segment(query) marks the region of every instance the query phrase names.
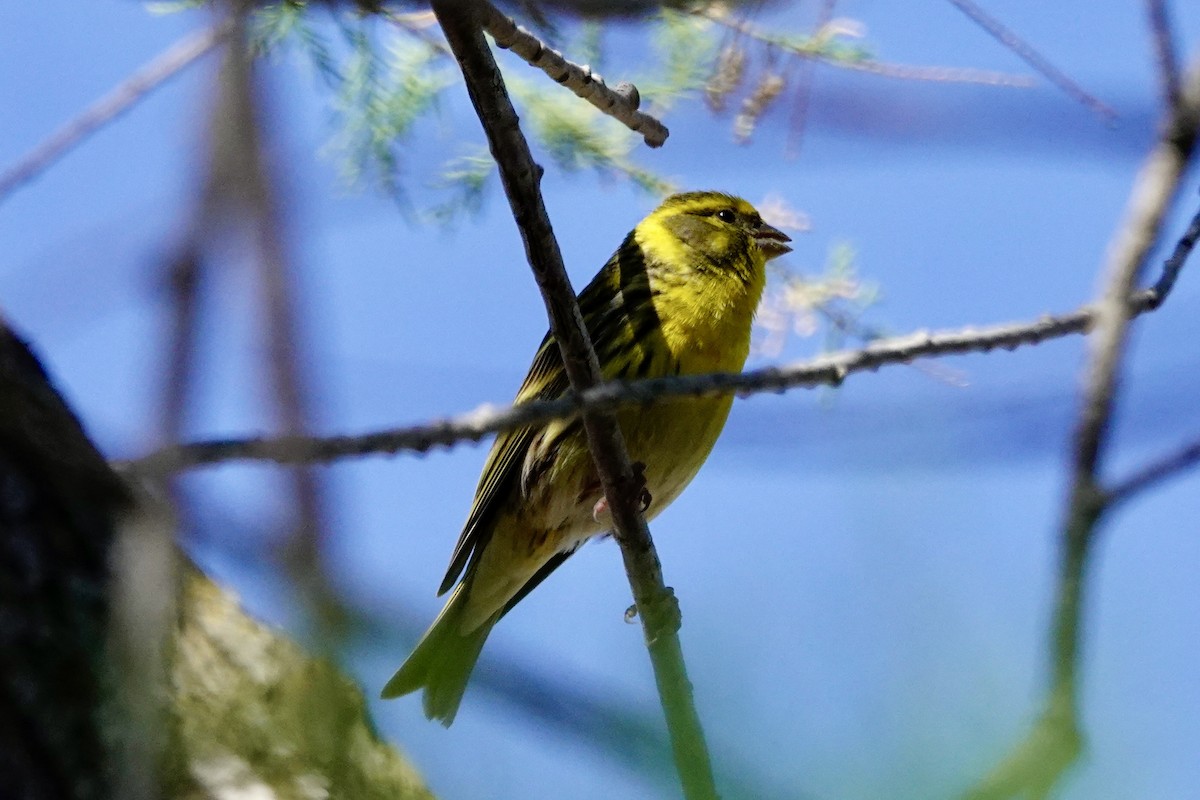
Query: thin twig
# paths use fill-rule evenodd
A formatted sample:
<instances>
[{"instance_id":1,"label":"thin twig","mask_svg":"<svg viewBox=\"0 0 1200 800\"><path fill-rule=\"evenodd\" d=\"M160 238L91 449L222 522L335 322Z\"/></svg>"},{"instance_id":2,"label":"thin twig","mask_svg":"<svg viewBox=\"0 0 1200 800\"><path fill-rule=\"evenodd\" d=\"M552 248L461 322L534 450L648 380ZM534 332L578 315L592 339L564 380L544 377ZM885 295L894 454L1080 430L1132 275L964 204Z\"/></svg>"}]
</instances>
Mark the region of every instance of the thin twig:
<instances>
[{"instance_id":1,"label":"thin twig","mask_svg":"<svg viewBox=\"0 0 1200 800\"><path fill-rule=\"evenodd\" d=\"M261 290L259 301L266 342L265 365L282 429L286 435L304 435L311 427L311 381L304 373L302 329L296 309L295 262L287 241L288 226L280 196L279 178L270 163L271 144L263 121L271 118L264 92L254 73L251 57L243 46L231 52L227 80L234 84L229 88L238 109L230 115L238 119L237 141L244 167L239 176L249 218L246 222L255 250ZM314 615L321 648L333 649L344 635L342 606L329 582L326 562L330 529L326 487L313 465L303 463L286 475L293 502L284 504L296 509L295 525L282 556Z\"/></svg>"},{"instance_id":2,"label":"thin twig","mask_svg":"<svg viewBox=\"0 0 1200 800\"><path fill-rule=\"evenodd\" d=\"M884 77L899 79L941 83L958 83L1021 88L1030 88L1036 85L1035 81L1027 76L967 67L927 66L899 64L872 60L850 61L826 60L829 65L851 70L861 71Z\"/></svg>"},{"instance_id":3,"label":"thin twig","mask_svg":"<svg viewBox=\"0 0 1200 800\"><path fill-rule=\"evenodd\" d=\"M1140 492L1195 466L1200 463L1200 437L1191 442L1179 448L1174 452L1139 469L1126 478L1110 487L1105 494L1105 503L1108 508L1124 502Z\"/></svg>"},{"instance_id":4,"label":"thin twig","mask_svg":"<svg viewBox=\"0 0 1200 800\"><path fill-rule=\"evenodd\" d=\"M1152 308L1158 307L1171 293L1186 261L1200 239L1200 210L1193 217L1189 226L1177 242L1172 254L1164 264L1164 268L1159 278L1149 292L1153 300Z\"/></svg>"},{"instance_id":5,"label":"thin twig","mask_svg":"<svg viewBox=\"0 0 1200 800\"><path fill-rule=\"evenodd\" d=\"M275 175L269 162L270 144L263 122L271 117L243 36L238 36L228 50L221 75L220 100L215 109L213 130L214 170L222 187L221 221L249 238L261 291L256 318L262 319L265 342L263 375L267 376L284 435L303 436L310 426L309 392L300 355L300 329L295 308L293 280L296 273L287 243L287 227ZM341 605L328 582L324 560L329 527L325 488L312 464L300 464L286 474L288 498L280 506L296 510L281 556L311 612L320 646L334 649L343 635Z\"/></svg>"},{"instance_id":6,"label":"thin twig","mask_svg":"<svg viewBox=\"0 0 1200 800\"><path fill-rule=\"evenodd\" d=\"M449 0L434 0L432 7L461 68L473 104L483 126L545 304L570 384L577 393L599 384L602 376L539 191L541 169L534 163L500 73L480 27L480 4ZM612 413L588 411L582 415L583 426L614 523L614 536L618 541L642 624L685 797L689 800L716 798L715 782L704 735L696 712L678 638L679 612L673 593L664 585L661 568L640 507L641 482L635 477L620 430Z\"/></svg>"},{"instance_id":7,"label":"thin twig","mask_svg":"<svg viewBox=\"0 0 1200 800\"><path fill-rule=\"evenodd\" d=\"M630 83L621 83L614 89L609 88L599 74L592 72L589 66L576 64L563 57L562 53L548 47L533 34L494 7L489 1L481 0L480 5L484 30L493 37L498 47L510 50L531 65L541 70L548 76L597 108L643 136L645 143L653 149L662 146L669 134L668 129L656 118L639 111L640 97L636 87Z\"/></svg>"},{"instance_id":8,"label":"thin twig","mask_svg":"<svg viewBox=\"0 0 1200 800\"><path fill-rule=\"evenodd\" d=\"M693 11L697 16L741 34L804 59L843 69L867 72L884 77L908 80L963 83L1027 88L1036 84L1027 76L984 69L900 64L866 59L854 60L839 58L824 52L817 47L817 36L810 39L811 46L806 46L791 37L770 32L720 10L709 8Z\"/></svg>"},{"instance_id":9,"label":"thin twig","mask_svg":"<svg viewBox=\"0 0 1200 800\"><path fill-rule=\"evenodd\" d=\"M1163 220L1177 193L1181 177L1193 154L1200 117L1200 62L1196 63L1189 78L1186 92L1171 110L1159 143L1146 160L1136 180L1123 226L1110 248L1104 292L1097 307L1096 330L1090 339L1091 363L1085 388L1085 399L1076 438L1073 483L1089 492L1094 482L1116 394L1118 374L1131 312L1126 300L1141 274L1147 255L1157 240ZM1194 224L1179 246L1185 255L1195 242ZM1181 263L1173 257L1163 278L1173 282Z\"/></svg>"},{"instance_id":10,"label":"thin twig","mask_svg":"<svg viewBox=\"0 0 1200 800\"><path fill-rule=\"evenodd\" d=\"M744 372L665 377L628 382L612 381L557 400L529 402L497 409L489 404L460 415L428 423L358 435L232 439L173 445L135 460L119 463L120 468L155 475L237 460L264 460L282 464L325 462L341 458L412 451L420 452L465 441L477 441L490 434L575 416L584 411L607 411L654 402L667 397L737 394L741 396L799 388L839 385L849 375L930 357L1014 349L1089 331L1095 312L1087 307L1070 313L1027 322L935 332L920 332L874 341L864 348L830 353L810 360ZM1160 305L1154 290L1143 290L1131 300L1131 313L1142 314Z\"/></svg>"},{"instance_id":11,"label":"thin twig","mask_svg":"<svg viewBox=\"0 0 1200 800\"><path fill-rule=\"evenodd\" d=\"M814 71L815 59L804 59L792 95L792 109L787 141L787 153L790 158L798 158L809 117L809 109L814 81ZM832 20L838 0L822 0L813 28L819 32L826 28Z\"/></svg>"},{"instance_id":12,"label":"thin twig","mask_svg":"<svg viewBox=\"0 0 1200 800\"><path fill-rule=\"evenodd\" d=\"M1179 66L1170 15L1165 0L1147 0L1147 10L1165 105L1173 107L1179 102L1180 88Z\"/></svg>"},{"instance_id":13,"label":"thin twig","mask_svg":"<svg viewBox=\"0 0 1200 800\"><path fill-rule=\"evenodd\" d=\"M986 12L971 0L947 0L965 14L994 38L1033 68L1061 90L1108 121L1116 120L1117 114L1115 110L1085 90L1071 78L1052 64L1035 49L1015 33Z\"/></svg>"},{"instance_id":14,"label":"thin twig","mask_svg":"<svg viewBox=\"0 0 1200 800\"><path fill-rule=\"evenodd\" d=\"M230 33L230 24L226 21L204 30L190 34L150 61L109 92L44 140L0 175L0 202L17 189L47 169L83 140L127 110L167 80L211 50Z\"/></svg>"},{"instance_id":15,"label":"thin twig","mask_svg":"<svg viewBox=\"0 0 1200 800\"><path fill-rule=\"evenodd\" d=\"M199 290L202 274L202 258L196 231L194 226L185 236L165 270L170 292L171 324L167 349L161 429L161 440L176 443L184 437L186 423L186 413L196 357L197 311Z\"/></svg>"},{"instance_id":16,"label":"thin twig","mask_svg":"<svg viewBox=\"0 0 1200 800\"><path fill-rule=\"evenodd\" d=\"M1057 598L1052 627L1052 674L1041 717L1027 738L966 796L972 800L993 800L1018 796L1045 797L1081 750L1078 704L1079 651L1086 568L1098 526L1112 497L1097 482L1119 387L1119 376L1132 312L1126 299L1160 233L1162 222L1177 193L1181 178L1194 154L1200 119L1200 60L1189 75L1178 105L1171 107L1160 140L1143 165L1136 180L1123 223L1111 245L1089 345L1089 363L1071 458L1071 485L1059 535L1061 552Z\"/></svg>"},{"instance_id":17,"label":"thin twig","mask_svg":"<svg viewBox=\"0 0 1200 800\"><path fill-rule=\"evenodd\" d=\"M381 14L395 25L419 40L428 47L446 56L452 55L450 49L443 39L430 30L430 26L436 26L436 20L432 12L425 11L404 13L389 9L382 9Z\"/></svg>"}]
</instances>

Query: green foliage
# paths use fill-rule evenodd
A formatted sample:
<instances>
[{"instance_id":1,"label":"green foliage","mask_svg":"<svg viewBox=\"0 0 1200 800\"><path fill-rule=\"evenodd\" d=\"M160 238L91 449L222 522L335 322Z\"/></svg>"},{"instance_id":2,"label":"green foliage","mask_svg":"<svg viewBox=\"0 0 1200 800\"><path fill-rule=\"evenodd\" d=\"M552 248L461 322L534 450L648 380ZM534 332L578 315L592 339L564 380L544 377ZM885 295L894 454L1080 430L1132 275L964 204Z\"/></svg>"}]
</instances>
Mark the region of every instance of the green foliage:
<instances>
[{"instance_id":1,"label":"green foliage","mask_svg":"<svg viewBox=\"0 0 1200 800\"><path fill-rule=\"evenodd\" d=\"M314 68L330 87L338 86L341 78L336 59L327 40L314 23L304 3L284 2L277 5L260 7L251 18L250 33L250 44L253 52L262 56L273 56L285 51L290 43L294 42L299 50L309 58Z\"/></svg>"},{"instance_id":2,"label":"green foliage","mask_svg":"<svg viewBox=\"0 0 1200 800\"><path fill-rule=\"evenodd\" d=\"M830 62L853 64L873 60L875 55L867 46L857 41L863 34L861 27L842 20L836 20L810 35L789 33L763 37L762 41L767 44L773 44L793 53Z\"/></svg>"},{"instance_id":3,"label":"green foliage","mask_svg":"<svg viewBox=\"0 0 1200 800\"><path fill-rule=\"evenodd\" d=\"M307 60L330 92L336 128L327 148L349 184L377 186L401 201L412 170L401 158L420 122L438 111L443 91L461 79L429 12L363 14L351 9L287 0L255 10L251 27L251 45L263 56L298 55ZM642 139L595 108L522 66L505 74L509 89L519 105L532 146L553 165L566 172L591 171L606 179L627 180L654 196L674 191L673 183L638 163L635 156ZM722 30L714 19L690 13L663 11L647 36L652 61L636 84L658 115L680 100L707 89L712 105ZM490 158L479 149L449 160L429 187L439 197L416 217L445 224L480 210L493 168ZM802 56L848 61L869 59L869 52L844 41L856 31L835 22L809 36L786 34L754 35L759 46L780 48ZM562 28L535 21L535 27L569 41L568 55L599 70L604 58L604 27L597 22L575 23ZM761 87L745 103L739 118L744 136L768 102L750 102L763 93ZM202 0L166 0L157 4L174 9L202 4ZM720 92L735 91L736 82Z\"/></svg>"},{"instance_id":4,"label":"green foliage","mask_svg":"<svg viewBox=\"0 0 1200 800\"><path fill-rule=\"evenodd\" d=\"M326 150L338 161L343 175L353 185L377 185L402 200L405 172L400 153L420 121L437 111L442 91L460 79L436 28L421 13L366 16L298 2L285 2L256 10L252 28L253 45L259 54L298 53L307 58L332 93L331 102L338 128ZM563 171L592 170L607 178L626 179L650 193L661 196L675 189L671 183L636 163L632 155L641 138L567 91L555 88L539 75L528 81L510 76L505 76L515 100L521 104L532 145ZM479 210L493 165L479 150L450 160L430 187L444 195L418 217L444 223ZM696 47L697 21L675 14L665 17L661 48L664 77L655 84L658 103L702 83L703 48ZM584 23L576 27L572 56L583 55L598 68L603 56L603 27L596 23Z\"/></svg>"},{"instance_id":5,"label":"green foliage","mask_svg":"<svg viewBox=\"0 0 1200 800\"><path fill-rule=\"evenodd\" d=\"M426 218L439 224L448 225L457 221L462 214L473 215L481 211L487 185L497 165L485 148L478 148L475 152L452 160L443 167L441 177L435 188L448 195L447 199L431 207L426 213Z\"/></svg>"},{"instance_id":6,"label":"green foliage","mask_svg":"<svg viewBox=\"0 0 1200 800\"><path fill-rule=\"evenodd\" d=\"M342 118L342 127L330 146L340 157L344 174L351 183L361 183L368 177L376 179L384 189L394 196L400 196L400 149L418 121L436 109L441 92L455 81L454 74L436 51L426 45L405 37L393 37L384 49L375 43L364 26L345 28L352 49L343 66L341 85L336 92L335 107Z\"/></svg>"},{"instance_id":7,"label":"green foliage","mask_svg":"<svg viewBox=\"0 0 1200 800\"><path fill-rule=\"evenodd\" d=\"M629 155L641 140L621 124L568 92L545 92L544 87L510 76L507 80L510 92L524 109L523 118L533 139L560 169L569 172L591 169L606 177L626 177L651 194L666 195L675 189L670 182L637 165Z\"/></svg>"},{"instance_id":8,"label":"green foliage","mask_svg":"<svg viewBox=\"0 0 1200 800\"><path fill-rule=\"evenodd\" d=\"M654 73L636 81L644 96L651 98L657 109L666 110L677 100L702 89L711 75L718 44L716 32L712 23L702 18L680 12L664 11L652 36L658 63Z\"/></svg>"}]
</instances>

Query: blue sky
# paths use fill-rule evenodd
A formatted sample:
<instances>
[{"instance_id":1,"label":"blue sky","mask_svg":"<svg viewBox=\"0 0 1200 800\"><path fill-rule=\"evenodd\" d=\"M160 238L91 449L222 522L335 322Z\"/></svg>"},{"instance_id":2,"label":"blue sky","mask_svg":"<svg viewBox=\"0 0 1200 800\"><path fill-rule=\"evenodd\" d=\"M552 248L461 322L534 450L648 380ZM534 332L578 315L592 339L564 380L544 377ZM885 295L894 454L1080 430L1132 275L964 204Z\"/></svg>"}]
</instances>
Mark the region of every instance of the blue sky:
<instances>
[{"instance_id":1,"label":"blue sky","mask_svg":"<svg viewBox=\"0 0 1200 800\"><path fill-rule=\"evenodd\" d=\"M652 526L667 576L683 602L685 651L717 762L738 765L784 796L837 799L950 797L986 769L1030 723L1041 690L1068 442L1076 407L1084 342L1073 338L1026 350L938 361L956 380L907 366L855 377L836 393L803 391L738 401L716 451L689 491ZM788 266L815 272L838 242L852 243L861 275L883 289L867 320L895 332L1025 319L1074 308L1094 295L1099 265L1154 127L1158 91L1141 2L996 3L991 10L1120 115L1111 125L1042 82L1032 90L903 83L818 67L801 156L785 158L786 113L769 118L750 147L732 144L728 124L692 101L668 114L669 144L638 159L687 188L723 188L757 202L776 192L810 217ZM313 75L285 60L269 70L272 136L280 148L319 429L330 432L368 431L509 400L547 323L512 222L494 186L481 216L451 232L409 224L379 192L346 187L322 149L334 127ZM113 456L133 456L154 447L167 319L162 260L183 228L196 181L215 60L209 59L172 82L0 206L0 308L33 342L98 441ZM1121 508L1104 528L1090 576L1081 699L1089 749L1060 792L1070 798L1192 797L1200 740L1197 626L1198 478L1188 475ZM406 655L402 638L437 613L437 588L486 451L469 445L423 457L367 458L322 470L332 503L334 582L356 603L398 623L395 636L357 642L346 660L371 697ZM97 0L84 6L52 1L0 6L0 163L10 163L63 121L203 20L198 14L156 16L125 0ZM474 689L451 731L425 721L415 698L372 706L380 729L410 755L441 797L641 797L664 785ZM614 544L590 545L498 626L487 651L653 718L657 701L638 629L621 620L630 595ZM1137 325L1107 472L1115 476L1200 431L1199 283L1189 271L1165 308ZM258 550L287 518L274 469L242 466L209 471L192 480L210 527L195 556L268 620L302 629L285 581ZM251 281L236 257L220 262L207 296L201 378L189 425L194 437L256 433L272 428ZM861 20L880 59L1028 72L1021 63L946 3L846 2L838 13ZM573 280L585 282L654 201L624 184L549 171L543 190ZM453 88L410 157L416 165L447 141L479 140L460 86ZM1175 3L1182 52L1200 52L1200 7ZM1194 174L1167 231L1181 232L1197 201ZM819 342L791 340L779 360L814 354ZM619 58L605 77L622 78Z\"/></svg>"}]
</instances>

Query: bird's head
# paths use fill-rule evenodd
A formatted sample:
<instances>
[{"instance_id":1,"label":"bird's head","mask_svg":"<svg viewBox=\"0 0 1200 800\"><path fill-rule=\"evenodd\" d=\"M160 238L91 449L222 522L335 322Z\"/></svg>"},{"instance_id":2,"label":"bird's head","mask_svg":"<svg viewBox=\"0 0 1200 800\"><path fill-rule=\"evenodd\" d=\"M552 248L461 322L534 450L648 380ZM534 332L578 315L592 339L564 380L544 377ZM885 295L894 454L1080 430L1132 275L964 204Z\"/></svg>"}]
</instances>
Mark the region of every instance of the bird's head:
<instances>
[{"instance_id":1,"label":"bird's head","mask_svg":"<svg viewBox=\"0 0 1200 800\"><path fill-rule=\"evenodd\" d=\"M762 263L791 251L787 243L791 239L781 231L765 222L754 206L740 198L719 192L706 191L677 194L669 197L639 225L639 232L652 249L673 251L680 247L689 252L690 259L684 253L670 253L688 260L701 256L719 265L744 261L748 257L761 267Z\"/></svg>"}]
</instances>

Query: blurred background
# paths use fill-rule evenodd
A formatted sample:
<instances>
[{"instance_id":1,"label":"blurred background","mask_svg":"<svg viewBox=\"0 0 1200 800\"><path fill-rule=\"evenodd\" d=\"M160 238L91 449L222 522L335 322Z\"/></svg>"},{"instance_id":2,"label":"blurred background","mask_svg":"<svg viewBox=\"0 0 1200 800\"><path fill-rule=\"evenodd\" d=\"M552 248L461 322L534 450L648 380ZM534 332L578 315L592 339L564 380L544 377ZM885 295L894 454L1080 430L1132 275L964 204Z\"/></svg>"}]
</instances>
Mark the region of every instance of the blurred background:
<instances>
[{"instance_id":1,"label":"blurred background","mask_svg":"<svg viewBox=\"0 0 1200 800\"><path fill-rule=\"evenodd\" d=\"M312 8L293 18L263 16L255 102L274 187L266 215L239 233L238 220L203 226L210 158L231 102L218 91L219 52L210 52L27 185L0 199L0 309L35 347L101 447L114 459L144 455L172 438L229 438L306 427L320 433L354 433L415 423L511 400L547 322L498 181L479 166L482 137L462 87L419 11L390 22ZM912 3L807 1L739 12L757 31L822 38L830 58L807 62L708 17L627 18L596 25L552 15L540 32L613 83L633 78L672 132L659 151L606 127L593 157L562 143L600 123L585 115L564 133L548 123L583 104L509 54L499 55L548 171L542 187L572 280L582 286L668 185L729 191L793 219L793 243L749 367L794 360L880 335L1031 319L1086 303L1162 107L1152 43L1142 2L998 2L989 10L1104 107L1064 93L945 0ZM652 527L667 577L684 607L683 645L723 789L730 798L933 798L961 793L1021 737L1037 713L1046 679L1057 544L1084 343L1078 336L1015 351L944 359L854 376L840 388L740 399L713 455L692 486ZM435 594L469 505L486 447L465 444L427 454L345 460L298 474L270 466L225 465L188 474L178 485L185 549L254 613L340 661L373 699L441 605ZM379 729L411 757L439 797L613 798L677 795L640 628L622 619L631 597L615 544L590 544L498 626L452 730L425 721L416 696L372 706ZM1193 799L1200 746L1198 477L1188 474L1139 497L1109 518L1088 575L1080 698L1087 749L1056 797ZM7 165L173 43L213 23L206 10L117 0L0 5L0 163ZM1110 476L1118 477L1200 432L1200 282L1188 271L1167 305L1137 322L1114 430ZM1200 5L1172 5L1180 53L1200 53ZM941 81L904 79L845 65L859 51L874 64L944 68ZM740 49L746 60L744 83L725 97L711 87L721 59ZM1191 174L1166 235L1178 236L1195 210L1197 179ZM814 309L793 302L798 284L846 295ZM408 102L376 117L363 112L372 98ZM763 78L775 74L783 88L769 105Z\"/></svg>"}]
</instances>

